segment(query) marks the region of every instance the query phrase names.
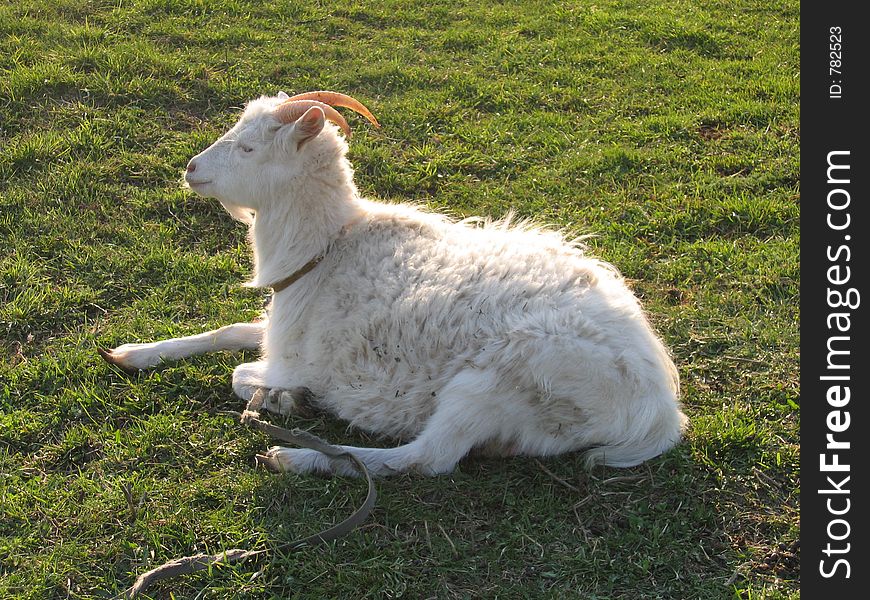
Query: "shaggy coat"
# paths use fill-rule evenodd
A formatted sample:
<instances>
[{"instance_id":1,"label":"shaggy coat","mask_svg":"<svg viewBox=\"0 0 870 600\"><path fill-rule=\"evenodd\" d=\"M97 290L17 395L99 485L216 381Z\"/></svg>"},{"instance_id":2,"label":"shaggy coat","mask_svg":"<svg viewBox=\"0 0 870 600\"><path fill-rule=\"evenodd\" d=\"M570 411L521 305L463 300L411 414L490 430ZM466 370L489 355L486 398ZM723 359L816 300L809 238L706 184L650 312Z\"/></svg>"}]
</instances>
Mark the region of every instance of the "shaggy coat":
<instances>
[{"instance_id":1,"label":"shaggy coat","mask_svg":"<svg viewBox=\"0 0 870 600\"><path fill-rule=\"evenodd\" d=\"M276 108L288 99L284 94L252 101L235 127L189 163L185 181L198 194L219 200L234 217L248 224L254 255L254 277L249 285L270 287L318 256L323 259L299 280L274 295L265 319L257 323L241 323L196 336L145 344L127 344L112 351L108 358L126 368L146 368L165 360L213 350L260 347L261 360L237 366L232 379L235 392L247 401L260 386L274 390L267 408L285 414L312 404L362 429L405 442L394 448L347 448L380 476L413 469L428 474L448 473L464 455L476 448L498 455L544 456L583 449L589 462L621 467L636 465L676 445L687 422L678 405L678 375L669 353L651 328L640 304L616 270L555 233L520 223L466 220L459 222L406 205L385 204L360 197L354 184L345 139L316 106L290 124L276 118ZM309 449L271 448L269 456L287 470L353 473L352 467Z\"/></svg>"}]
</instances>

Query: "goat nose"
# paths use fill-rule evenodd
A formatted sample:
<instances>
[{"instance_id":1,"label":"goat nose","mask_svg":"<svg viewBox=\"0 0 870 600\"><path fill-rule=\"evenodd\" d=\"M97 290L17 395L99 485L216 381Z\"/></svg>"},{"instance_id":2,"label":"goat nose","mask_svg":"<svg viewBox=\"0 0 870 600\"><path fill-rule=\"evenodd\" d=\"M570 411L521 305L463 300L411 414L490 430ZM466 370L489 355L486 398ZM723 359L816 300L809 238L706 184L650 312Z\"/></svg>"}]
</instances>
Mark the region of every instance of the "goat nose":
<instances>
[{"instance_id":1,"label":"goat nose","mask_svg":"<svg viewBox=\"0 0 870 600\"><path fill-rule=\"evenodd\" d=\"M188 173L190 173L195 172L196 168L196 164L192 159L188 164L186 169Z\"/></svg>"}]
</instances>

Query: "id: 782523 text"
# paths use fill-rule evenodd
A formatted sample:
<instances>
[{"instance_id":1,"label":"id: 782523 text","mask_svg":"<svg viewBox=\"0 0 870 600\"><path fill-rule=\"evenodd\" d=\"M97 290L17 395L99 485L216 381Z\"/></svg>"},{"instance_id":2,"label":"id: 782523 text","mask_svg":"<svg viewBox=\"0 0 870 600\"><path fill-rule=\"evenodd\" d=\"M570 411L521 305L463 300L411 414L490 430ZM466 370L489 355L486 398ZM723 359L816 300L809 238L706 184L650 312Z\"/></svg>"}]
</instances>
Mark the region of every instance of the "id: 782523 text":
<instances>
[{"instance_id":1,"label":"id: 782523 text","mask_svg":"<svg viewBox=\"0 0 870 600\"><path fill-rule=\"evenodd\" d=\"M834 99L838 99L842 98L843 88L843 35L842 27L838 26L831 26L829 29L829 98Z\"/></svg>"}]
</instances>

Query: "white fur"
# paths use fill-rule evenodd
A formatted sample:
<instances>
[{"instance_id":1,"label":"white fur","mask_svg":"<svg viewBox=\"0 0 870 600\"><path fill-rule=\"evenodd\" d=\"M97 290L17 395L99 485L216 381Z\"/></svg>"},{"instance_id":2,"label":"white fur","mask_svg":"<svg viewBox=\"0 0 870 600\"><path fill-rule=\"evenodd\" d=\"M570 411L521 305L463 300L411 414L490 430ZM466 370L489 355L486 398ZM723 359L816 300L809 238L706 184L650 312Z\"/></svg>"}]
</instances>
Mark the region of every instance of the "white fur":
<instances>
[{"instance_id":1,"label":"white fur","mask_svg":"<svg viewBox=\"0 0 870 600\"><path fill-rule=\"evenodd\" d=\"M282 96L251 101L235 127L189 163L186 180L197 193L219 200L233 216L249 224L254 254L254 286L270 286L322 253L326 258L312 271L273 298L266 320L259 324L238 324L207 334L149 344L126 344L112 353L123 366L140 368L207 350L261 347L261 360L238 366L233 375L233 390L246 401L257 387L312 390L314 404L361 428L407 442L391 449L348 448L379 475L415 469L428 474L447 473L474 447L501 454L546 455L585 449L590 463L631 467L676 445L687 422L678 405L678 375L668 352L651 328L639 304L615 269L553 233L523 223L455 221L411 207L361 199L354 185L345 141L317 108L292 125L280 125L272 114ZM274 448L269 452L283 467L296 471L354 472L350 466L310 450Z\"/></svg>"}]
</instances>

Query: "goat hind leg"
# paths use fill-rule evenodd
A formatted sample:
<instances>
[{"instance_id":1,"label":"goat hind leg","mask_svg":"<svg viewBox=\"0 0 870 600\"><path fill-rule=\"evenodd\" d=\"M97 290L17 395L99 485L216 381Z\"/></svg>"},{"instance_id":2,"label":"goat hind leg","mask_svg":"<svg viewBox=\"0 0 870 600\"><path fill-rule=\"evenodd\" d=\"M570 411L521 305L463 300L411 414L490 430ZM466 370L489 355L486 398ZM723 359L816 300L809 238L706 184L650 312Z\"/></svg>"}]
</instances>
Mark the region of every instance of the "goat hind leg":
<instances>
[{"instance_id":1,"label":"goat hind leg","mask_svg":"<svg viewBox=\"0 0 870 600\"><path fill-rule=\"evenodd\" d=\"M393 448L365 448L346 446L340 447L361 460L373 475L382 476L414 471L427 475L436 475L452 472L458 462L473 448L497 436L502 423L494 396L496 377L484 371L467 370L458 374L439 394L439 405L417 438L407 444ZM332 459L315 450L273 447L266 454L267 463L282 471L333 473L344 475L360 475L352 463L342 459Z\"/></svg>"},{"instance_id":2,"label":"goat hind leg","mask_svg":"<svg viewBox=\"0 0 870 600\"><path fill-rule=\"evenodd\" d=\"M128 343L111 350L99 349L100 355L107 361L128 372L154 367L164 361L175 360L195 355L224 350L236 351L246 349L256 349L260 345L265 327L265 322L252 322L232 324L218 329L195 335L147 343Z\"/></svg>"}]
</instances>

